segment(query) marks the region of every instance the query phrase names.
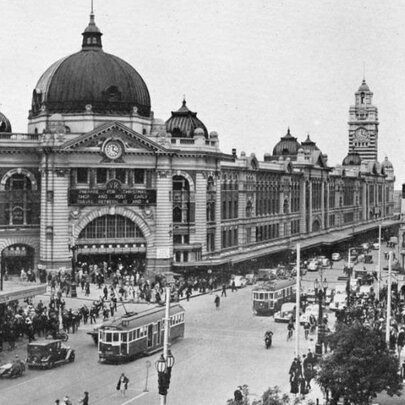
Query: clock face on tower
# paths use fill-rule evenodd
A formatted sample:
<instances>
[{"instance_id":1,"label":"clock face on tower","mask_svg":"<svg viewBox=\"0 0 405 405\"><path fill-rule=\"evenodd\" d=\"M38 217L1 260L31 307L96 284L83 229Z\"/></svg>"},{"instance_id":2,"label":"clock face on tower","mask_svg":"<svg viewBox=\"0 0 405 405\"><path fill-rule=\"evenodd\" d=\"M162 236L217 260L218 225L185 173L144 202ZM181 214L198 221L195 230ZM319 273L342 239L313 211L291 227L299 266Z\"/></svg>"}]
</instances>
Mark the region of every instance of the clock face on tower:
<instances>
[{"instance_id":1,"label":"clock face on tower","mask_svg":"<svg viewBox=\"0 0 405 405\"><path fill-rule=\"evenodd\" d=\"M105 144L104 148L104 152L107 158L112 159L110 160L115 160L121 157L123 153L123 147L121 143L112 139Z\"/></svg>"},{"instance_id":2,"label":"clock face on tower","mask_svg":"<svg viewBox=\"0 0 405 405\"><path fill-rule=\"evenodd\" d=\"M370 140L370 137L368 131L364 128L360 128L355 131L355 140L361 142L366 142Z\"/></svg>"}]
</instances>

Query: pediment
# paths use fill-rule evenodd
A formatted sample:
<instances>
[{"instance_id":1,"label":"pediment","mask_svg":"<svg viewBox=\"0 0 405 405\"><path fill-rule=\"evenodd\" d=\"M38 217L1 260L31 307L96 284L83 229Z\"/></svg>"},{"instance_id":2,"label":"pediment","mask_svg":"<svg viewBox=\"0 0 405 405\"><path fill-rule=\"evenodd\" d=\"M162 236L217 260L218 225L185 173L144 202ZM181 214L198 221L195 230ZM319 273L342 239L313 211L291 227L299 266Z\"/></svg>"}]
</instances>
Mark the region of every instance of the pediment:
<instances>
[{"instance_id":1,"label":"pediment","mask_svg":"<svg viewBox=\"0 0 405 405\"><path fill-rule=\"evenodd\" d=\"M65 151L80 151L98 148L101 150L104 144L111 139L119 140L124 145L126 152L170 153L170 151L147 137L147 136L140 134L120 123L116 122L105 124L87 133L78 136L60 145L60 150Z\"/></svg>"}]
</instances>

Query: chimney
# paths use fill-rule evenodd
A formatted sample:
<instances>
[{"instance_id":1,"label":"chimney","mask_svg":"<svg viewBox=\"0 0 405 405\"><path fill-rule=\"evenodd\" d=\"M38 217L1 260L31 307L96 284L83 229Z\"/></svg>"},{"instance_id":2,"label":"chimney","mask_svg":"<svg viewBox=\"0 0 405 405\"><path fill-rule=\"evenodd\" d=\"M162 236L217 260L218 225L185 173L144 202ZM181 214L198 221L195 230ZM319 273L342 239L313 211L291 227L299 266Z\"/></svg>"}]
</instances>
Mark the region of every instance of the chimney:
<instances>
[{"instance_id":1,"label":"chimney","mask_svg":"<svg viewBox=\"0 0 405 405\"><path fill-rule=\"evenodd\" d=\"M237 157L237 153L236 148L232 148L232 156Z\"/></svg>"}]
</instances>

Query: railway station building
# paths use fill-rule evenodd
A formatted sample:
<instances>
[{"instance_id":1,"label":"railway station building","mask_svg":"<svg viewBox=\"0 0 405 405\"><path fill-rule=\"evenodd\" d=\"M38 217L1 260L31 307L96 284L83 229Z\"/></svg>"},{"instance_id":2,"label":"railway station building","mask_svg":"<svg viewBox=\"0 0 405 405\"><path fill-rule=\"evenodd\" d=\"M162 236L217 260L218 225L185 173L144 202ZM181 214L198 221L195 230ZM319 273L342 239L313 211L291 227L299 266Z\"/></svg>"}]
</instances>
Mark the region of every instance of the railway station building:
<instances>
[{"instance_id":1,"label":"railway station building","mask_svg":"<svg viewBox=\"0 0 405 405\"><path fill-rule=\"evenodd\" d=\"M101 32L92 13L89 23L82 34L82 46L79 51L57 61L46 69L33 88L27 133L14 133L8 118L0 114L0 249L2 270L17 274L23 268L43 268L53 271L72 267L72 256L75 261L98 262L120 258L151 274L156 274L170 270L181 271L216 270L233 263L247 263L255 258L287 249L298 241L335 240L339 232L377 228L380 221L393 219L395 170L387 158L378 162L378 112L372 101L373 94L364 79L355 95L355 102L349 109L348 154L340 165L333 167L328 164L328 157L307 134L300 142L289 129L262 157L234 150L230 153L221 152L219 134L209 129L185 99L164 119L154 117L148 88L141 76L128 62L103 50Z\"/></svg>"}]
</instances>

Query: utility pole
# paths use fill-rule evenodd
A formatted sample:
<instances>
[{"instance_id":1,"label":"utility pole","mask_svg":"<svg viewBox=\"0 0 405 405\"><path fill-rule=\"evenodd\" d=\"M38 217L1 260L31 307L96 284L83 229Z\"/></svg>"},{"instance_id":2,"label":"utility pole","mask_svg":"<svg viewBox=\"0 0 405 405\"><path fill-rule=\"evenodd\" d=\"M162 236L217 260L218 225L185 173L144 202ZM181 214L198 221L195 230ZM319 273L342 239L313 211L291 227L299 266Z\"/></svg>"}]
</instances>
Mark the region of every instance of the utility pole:
<instances>
[{"instance_id":1,"label":"utility pole","mask_svg":"<svg viewBox=\"0 0 405 405\"><path fill-rule=\"evenodd\" d=\"M386 326L386 342L388 349L389 347L390 334L391 312L391 294L392 272L392 251L389 252L388 277L387 299L387 305Z\"/></svg>"},{"instance_id":2,"label":"utility pole","mask_svg":"<svg viewBox=\"0 0 405 405\"><path fill-rule=\"evenodd\" d=\"M299 354L299 336L300 318L299 320L300 314L300 283L301 279L300 274L300 245L301 244L297 243L296 248L296 266L297 270L296 285L296 319L295 326L296 332L295 347L296 355L298 358Z\"/></svg>"},{"instance_id":3,"label":"utility pole","mask_svg":"<svg viewBox=\"0 0 405 405\"><path fill-rule=\"evenodd\" d=\"M377 296L378 302L380 299L381 279L381 233L382 227L380 223L379 228L379 234L378 241L379 245L378 258L378 281Z\"/></svg>"}]
</instances>

